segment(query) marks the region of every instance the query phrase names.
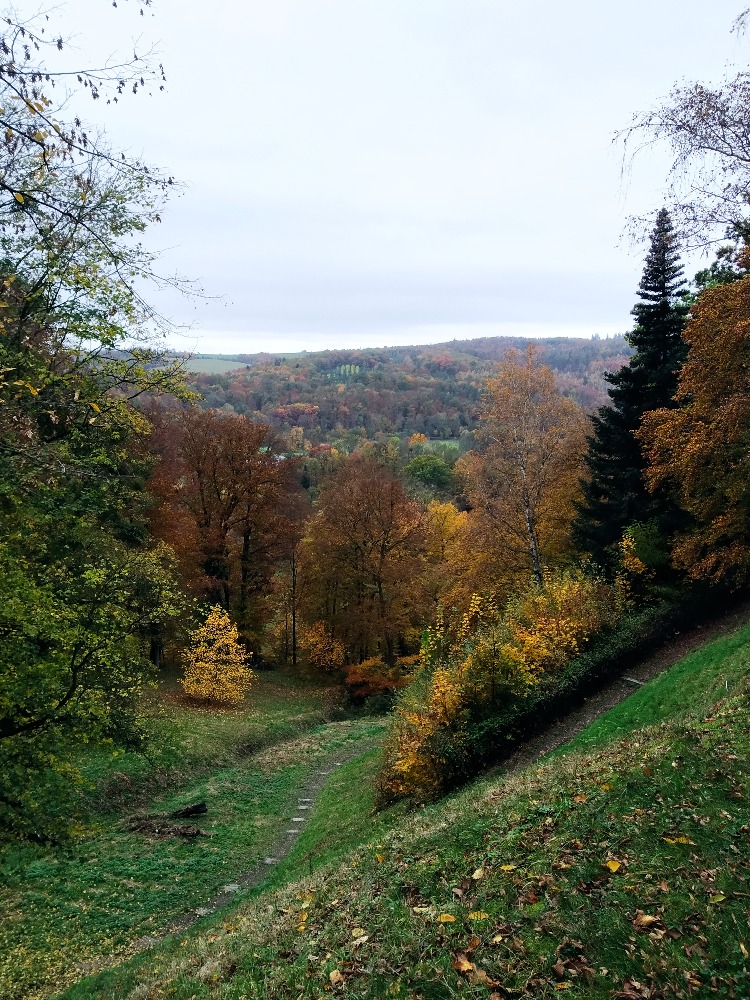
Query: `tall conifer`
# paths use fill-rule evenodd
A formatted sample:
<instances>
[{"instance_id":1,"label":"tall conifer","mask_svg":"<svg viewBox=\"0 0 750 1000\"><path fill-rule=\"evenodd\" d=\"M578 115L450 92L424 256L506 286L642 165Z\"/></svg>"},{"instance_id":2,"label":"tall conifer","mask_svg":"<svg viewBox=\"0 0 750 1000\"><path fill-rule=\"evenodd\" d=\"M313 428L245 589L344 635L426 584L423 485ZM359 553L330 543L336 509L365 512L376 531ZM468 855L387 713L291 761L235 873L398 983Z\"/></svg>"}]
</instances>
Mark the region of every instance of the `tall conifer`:
<instances>
[{"instance_id":1,"label":"tall conifer","mask_svg":"<svg viewBox=\"0 0 750 1000\"><path fill-rule=\"evenodd\" d=\"M626 339L636 349L628 364L617 372L608 374L610 404L601 408L593 419L594 433L590 438L586 462L591 477L583 485L583 496L573 528L574 541L580 550L587 552L601 565L610 564L614 549L629 525L647 525L663 536L670 534L679 522L679 511L664 492L648 493L643 473L645 460L634 434L640 426L643 414L654 409L674 406L672 399L677 389L677 373L685 358L687 348L681 337L688 308L683 298L686 288L669 213L663 208L658 214L638 291L639 301L632 310L637 325Z\"/></svg>"}]
</instances>

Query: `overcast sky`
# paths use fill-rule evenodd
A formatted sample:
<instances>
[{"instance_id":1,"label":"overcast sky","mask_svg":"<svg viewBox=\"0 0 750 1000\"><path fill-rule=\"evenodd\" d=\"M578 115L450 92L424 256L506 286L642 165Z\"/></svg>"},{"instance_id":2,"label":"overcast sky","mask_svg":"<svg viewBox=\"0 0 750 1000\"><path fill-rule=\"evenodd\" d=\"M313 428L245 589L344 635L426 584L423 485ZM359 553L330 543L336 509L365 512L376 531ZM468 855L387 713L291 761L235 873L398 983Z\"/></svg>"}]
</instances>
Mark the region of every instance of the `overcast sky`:
<instances>
[{"instance_id":1,"label":"overcast sky","mask_svg":"<svg viewBox=\"0 0 750 1000\"><path fill-rule=\"evenodd\" d=\"M155 0L143 19L132 1L113 10L107 0L70 0L55 16L64 34L75 34L81 57L130 53L137 32L141 49L153 42L168 74L167 92L125 101L113 109L93 104L85 110L94 121L105 123L113 141L173 174L186 184L149 238L163 251L163 270L198 279L212 300L192 302L161 293L155 302L178 323L193 325L173 345L203 352L271 351L426 342L505 333L585 335L628 330L645 248L622 237L628 216L658 209L668 160L665 153L644 155L623 178L621 149L612 136L681 80L718 81L727 66L743 65L750 43L729 33L743 0L631 0L625 5L596 0L540 0L522 5L503 0Z\"/></svg>"}]
</instances>

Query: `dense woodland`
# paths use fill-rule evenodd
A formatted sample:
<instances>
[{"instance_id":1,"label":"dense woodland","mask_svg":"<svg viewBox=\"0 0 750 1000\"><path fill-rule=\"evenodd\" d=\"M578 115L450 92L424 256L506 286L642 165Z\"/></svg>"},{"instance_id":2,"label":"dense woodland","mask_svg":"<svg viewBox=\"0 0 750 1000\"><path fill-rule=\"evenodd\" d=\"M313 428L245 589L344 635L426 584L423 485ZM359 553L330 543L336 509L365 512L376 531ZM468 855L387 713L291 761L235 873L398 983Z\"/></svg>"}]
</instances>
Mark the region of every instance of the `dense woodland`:
<instances>
[{"instance_id":1,"label":"dense woodland","mask_svg":"<svg viewBox=\"0 0 750 1000\"><path fill-rule=\"evenodd\" d=\"M424 434L431 439L449 439L467 445L478 423L482 393L498 362L511 350L524 351L528 342L520 338L494 337L420 347L328 351L287 356L239 355L235 359L243 367L223 375L194 374L190 380L202 397L202 405L224 412L237 412L259 422L265 422L301 443L334 444L338 450L350 451L364 440L378 440L383 436ZM628 358L632 350L622 335L608 339L551 338L535 341L541 361L555 370L560 390L590 412L605 402L607 397L606 371L616 371Z\"/></svg>"},{"instance_id":2,"label":"dense woodland","mask_svg":"<svg viewBox=\"0 0 750 1000\"><path fill-rule=\"evenodd\" d=\"M82 745L148 748L138 709L144 688L162 669L188 667L185 698L231 704L247 689L250 665L329 677L349 704L381 709L395 705L380 783L383 803L402 796L425 802L461 780L484 754L492 720L565 672L644 609L678 602L697 585L744 587L750 570L749 413L750 276L745 200L720 187L726 237L713 264L688 284L680 260L681 206L659 210L650 223L644 269L626 339L525 343L490 340L426 347L245 358L230 376L188 376L180 359L152 347L159 319L141 295L156 266L136 237L157 215L172 181L88 138L77 121L65 124L41 68L47 41L11 19L4 28L0 257L3 307L0 334L0 825L3 835L49 839L76 810L76 754ZM705 105L679 89L672 99L681 109L679 166L705 151ZM745 160L729 145L724 166L747 183ZM745 92L735 81L716 114L727 114ZM83 75L84 88L104 89L108 81Z\"/></svg>"}]
</instances>

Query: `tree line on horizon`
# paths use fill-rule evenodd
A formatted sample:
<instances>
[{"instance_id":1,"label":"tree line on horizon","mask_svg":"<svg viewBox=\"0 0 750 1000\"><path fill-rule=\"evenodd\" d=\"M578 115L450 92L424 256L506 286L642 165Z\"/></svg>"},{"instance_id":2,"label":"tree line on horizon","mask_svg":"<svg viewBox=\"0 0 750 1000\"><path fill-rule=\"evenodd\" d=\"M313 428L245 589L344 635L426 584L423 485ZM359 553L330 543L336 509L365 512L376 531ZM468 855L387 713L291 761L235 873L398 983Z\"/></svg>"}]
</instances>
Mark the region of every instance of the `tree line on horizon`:
<instances>
[{"instance_id":1,"label":"tree line on horizon","mask_svg":"<svg viewBox=\"0 0 750 1000\"><path fill-rule=\"evenodd\" d=\"M352 451L364 440L380 440L393 434L403 438L419 432L433 439L450 439L468 449L478 422L483 389L498 362L511 350L525 351L531 340L498 336L429 347L335 350L293 356L247 355L245 366L219 376L192 372L189 382L201 395L203 407L229 413L238 413L265 424L286 435L295 434L312 445L331 444L344 451ZM543 362L555 370L561 390L589 411L598 408L607 398L606 372L619 369L632 351L622 336L610 338L545 338L533 341Z\"/></svg>"}]
</instances>

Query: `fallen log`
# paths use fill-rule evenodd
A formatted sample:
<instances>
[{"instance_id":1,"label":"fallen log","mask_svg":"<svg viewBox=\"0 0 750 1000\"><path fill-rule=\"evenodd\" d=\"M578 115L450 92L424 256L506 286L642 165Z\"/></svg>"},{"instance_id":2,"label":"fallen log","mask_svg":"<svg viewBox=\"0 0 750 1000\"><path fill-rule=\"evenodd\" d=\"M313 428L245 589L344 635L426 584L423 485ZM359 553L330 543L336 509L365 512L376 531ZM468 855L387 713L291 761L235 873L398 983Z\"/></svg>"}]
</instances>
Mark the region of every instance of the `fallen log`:
<instances>
[{"instance_id":1,"label":"fallen log","mask_svg":"<svg viewBox=\"0 0 750 1000\"><path fill-rule=\"evenodd\" d=\"M186 818L207 813L207 804L204 802L198 802L174 811L168 814L170 819L175 819Z\"/></svg>"}]
</instances>

